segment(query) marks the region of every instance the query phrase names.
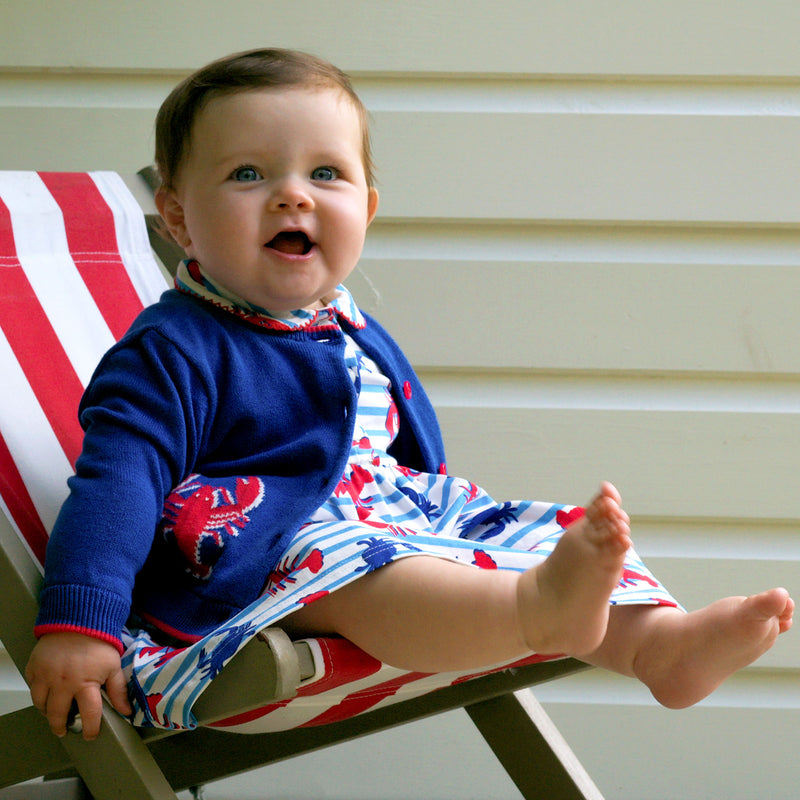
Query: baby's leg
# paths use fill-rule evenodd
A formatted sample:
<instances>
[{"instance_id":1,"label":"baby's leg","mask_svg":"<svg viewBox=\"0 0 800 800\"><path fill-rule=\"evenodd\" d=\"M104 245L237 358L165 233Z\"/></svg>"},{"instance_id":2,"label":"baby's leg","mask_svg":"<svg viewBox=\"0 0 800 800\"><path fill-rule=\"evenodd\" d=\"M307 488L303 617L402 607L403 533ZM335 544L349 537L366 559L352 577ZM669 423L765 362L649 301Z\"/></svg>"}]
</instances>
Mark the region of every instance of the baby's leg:
<instances>
[{"instance_id":1,"label":"baby's leg","mask_svg":"<svg viewBox=\"0 0 800 800\"><path fill-rule=\"evenodd\" d=\"M521 574L513 571L479 569L433 557L413 556L400 559L314 602L284 621L291 636L337 634L348 638L374 657L400 668L430 672L477 668L521 656L531 651L580 655L595 650L602 641L608 620L609 596L621 577L625 552L630 544L627 515L620 509L618 493L610 484L605 484L587 509L585 516L565 531L551 555L544 562Z\"/></svg>"},{"instance_id":2,"label":"baby's leg","mask_svg":"<svg viewBox=\"0 0 800 800\"><path fill-rule=\"evenodd\" d=\"M375 658L401 669L424 672L442 672L476 668L519 657L527 653L528 649L518 627L516 613L516 588L518 572L485 570L430 556L414 555L394 561L295 612L281 623L291 637L336 634L349 639Z\"/></svg>"},{"instance_id":3,"label":"baby's leg","mask_svg":"<svg viewBox=\"0 0 800 800\"><path fill-rule=\"evenodd\" d=\"M709 694L729 676L754 661L773 645L778 635L791 628L794 603L786 590L777 588L749 597L728 597L688 614L674 608L646 606L615 606L611 610L606 638L599 649L584 660L640 679L648 687L659 702L670 708L682 708L694 704Z\"/></svg>"}]
</instances>

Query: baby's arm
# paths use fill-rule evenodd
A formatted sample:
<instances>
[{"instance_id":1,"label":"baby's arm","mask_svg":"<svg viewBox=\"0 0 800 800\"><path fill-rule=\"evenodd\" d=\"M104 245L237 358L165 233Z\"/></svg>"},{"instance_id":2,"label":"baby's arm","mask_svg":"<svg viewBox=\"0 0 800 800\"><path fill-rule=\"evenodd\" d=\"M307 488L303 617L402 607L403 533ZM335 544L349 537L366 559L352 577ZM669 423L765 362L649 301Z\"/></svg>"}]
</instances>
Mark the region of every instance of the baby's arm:
<instances>
[{"instance_id":1,"label":"baby's arm","mask_svg":"<svg viewBox=\"0 0 800 800\"><path fill-rule=\"evenodd\" d=\"M109 699L116 710L125 716L132 712L127 696L126 681L122 672L119 653L113 645L93 637L73 632L54 632L42 636L36 644L26 668L25 673L35 707L47 717L51 730L58 736L65 736L68 715L74 699L77 703L82 722L84 739L94 739L99 733L102 708L101 687L105 686Z\"/></svg>"}]
</instances>

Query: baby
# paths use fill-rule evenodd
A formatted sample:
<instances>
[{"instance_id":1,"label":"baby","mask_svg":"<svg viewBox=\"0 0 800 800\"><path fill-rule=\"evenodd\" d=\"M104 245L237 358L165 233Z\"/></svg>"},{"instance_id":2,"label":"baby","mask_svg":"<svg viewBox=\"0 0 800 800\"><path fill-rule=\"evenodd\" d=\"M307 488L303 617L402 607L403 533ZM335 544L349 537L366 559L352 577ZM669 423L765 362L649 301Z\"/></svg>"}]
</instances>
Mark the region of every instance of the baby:
<instances>
[{"instance_id":1,"label":"baby","mask_svg":"<svg viewBox=\"0 0 800 800\"><path fill-rule=\"evenodd\" d=\"M794 603L784 589L724 599L687 614L649 574L631 549L629 522L616 488L604 482L584 512L541 502L496 503L472 482L446 475L443 448L434 412L404 355L377 322L361 312L342 285L356 265L379 202L373 180L366 112L346 76L327 62L288 50L258 50L215 61L176 87L158 113L156 158L162 181L155 200L168 230L186 253L173 289L142 315L99 365L80 407L85 446L49 545L36 646L26 671L33 700L57 735L63 735L70 706L76 700L87 739L98 735L102 686L119 713L131 713L120 663L122 626L138 625L163 639L193 642L253 602L268 600L283 590L281 566L341 547L352 565L312 594L310 589L282 615L281 624L292 636L341 635L385 663L423 673L478 668L535 652L567 654L640 680L668 708L692 705L766 651L791 626ZM189 499L231 509L228 520L210 533L193 527Z\"/></svg>"}]
</instances>

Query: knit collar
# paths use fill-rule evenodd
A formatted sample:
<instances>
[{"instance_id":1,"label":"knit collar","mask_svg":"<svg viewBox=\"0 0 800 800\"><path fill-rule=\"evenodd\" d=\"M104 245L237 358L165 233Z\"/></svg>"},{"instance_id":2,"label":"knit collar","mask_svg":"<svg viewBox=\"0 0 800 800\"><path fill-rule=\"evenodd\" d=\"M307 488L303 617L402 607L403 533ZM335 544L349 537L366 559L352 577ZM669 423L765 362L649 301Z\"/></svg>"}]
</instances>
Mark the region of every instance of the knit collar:
<instances>
[{"instance_id":1,"label":"knit collar","mask_svg":"<svg viewBox=\"0 0 800 800\"><path fill-rule=\"evenodd\" d=\"M353 327L360 329L365 327L366 322L349 291L342 285L338 286L334 297L326 307L321 309L297 309L279 317L270 313L267 309L251 304L210 280L196 260L186 259L179 264L175 280L175 288L179 291L199 298L227 311L252 324L269 329L283 331L298 331L327 325L338 327L337 318L343 318Z\"/></svg>"}]
</instances>

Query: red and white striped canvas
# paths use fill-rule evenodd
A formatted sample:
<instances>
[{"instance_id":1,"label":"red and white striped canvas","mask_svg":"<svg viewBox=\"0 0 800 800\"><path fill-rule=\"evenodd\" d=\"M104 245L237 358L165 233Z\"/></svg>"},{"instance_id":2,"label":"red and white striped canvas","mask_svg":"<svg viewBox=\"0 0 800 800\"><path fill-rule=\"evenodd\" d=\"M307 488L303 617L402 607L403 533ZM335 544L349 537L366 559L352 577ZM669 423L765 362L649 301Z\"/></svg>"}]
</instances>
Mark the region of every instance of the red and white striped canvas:
<instances>
[{"instance_id":1,"label":"red and white striped canvas","mask_svg":"<svg viewBox=\"0 0 800 800\"><path fill-rule=\"evenodd\" d=\"M0 505L39 566L43 564L47 538L67 491L66 483L81 448L82 434L76 415L80 396L101 356L126 329L144 306L156 301L168 284L152 254L141 209L120 177L113 173L56 173L0 172L0 469ZM345 640L317 639L310 642L316 665L316 675L303 683L297 697L217 724L241 732L258 732L329 723L467 679L467 673L430 675L406 672L385 666ZM535 657L519 663L545 659Z\"/></svg>"},{"instance_id":2,"label":"red and white striped canvas","mask_svg":"<svg viewBox=\"0 0 800 800\"><path fill-rule=\"evenodd\" d=\"M152 255L141 210L119 176L112 173L57 173L1 172L0 177L0 371L3 389L0 393L0 490L3 506L40 566L43 561L47 537L66 493L66 483L81 448L82 434L77 417L78 401L100 357L127 328L143 307L155 301L168 286Z\"/></svg>"}]
</instances>

